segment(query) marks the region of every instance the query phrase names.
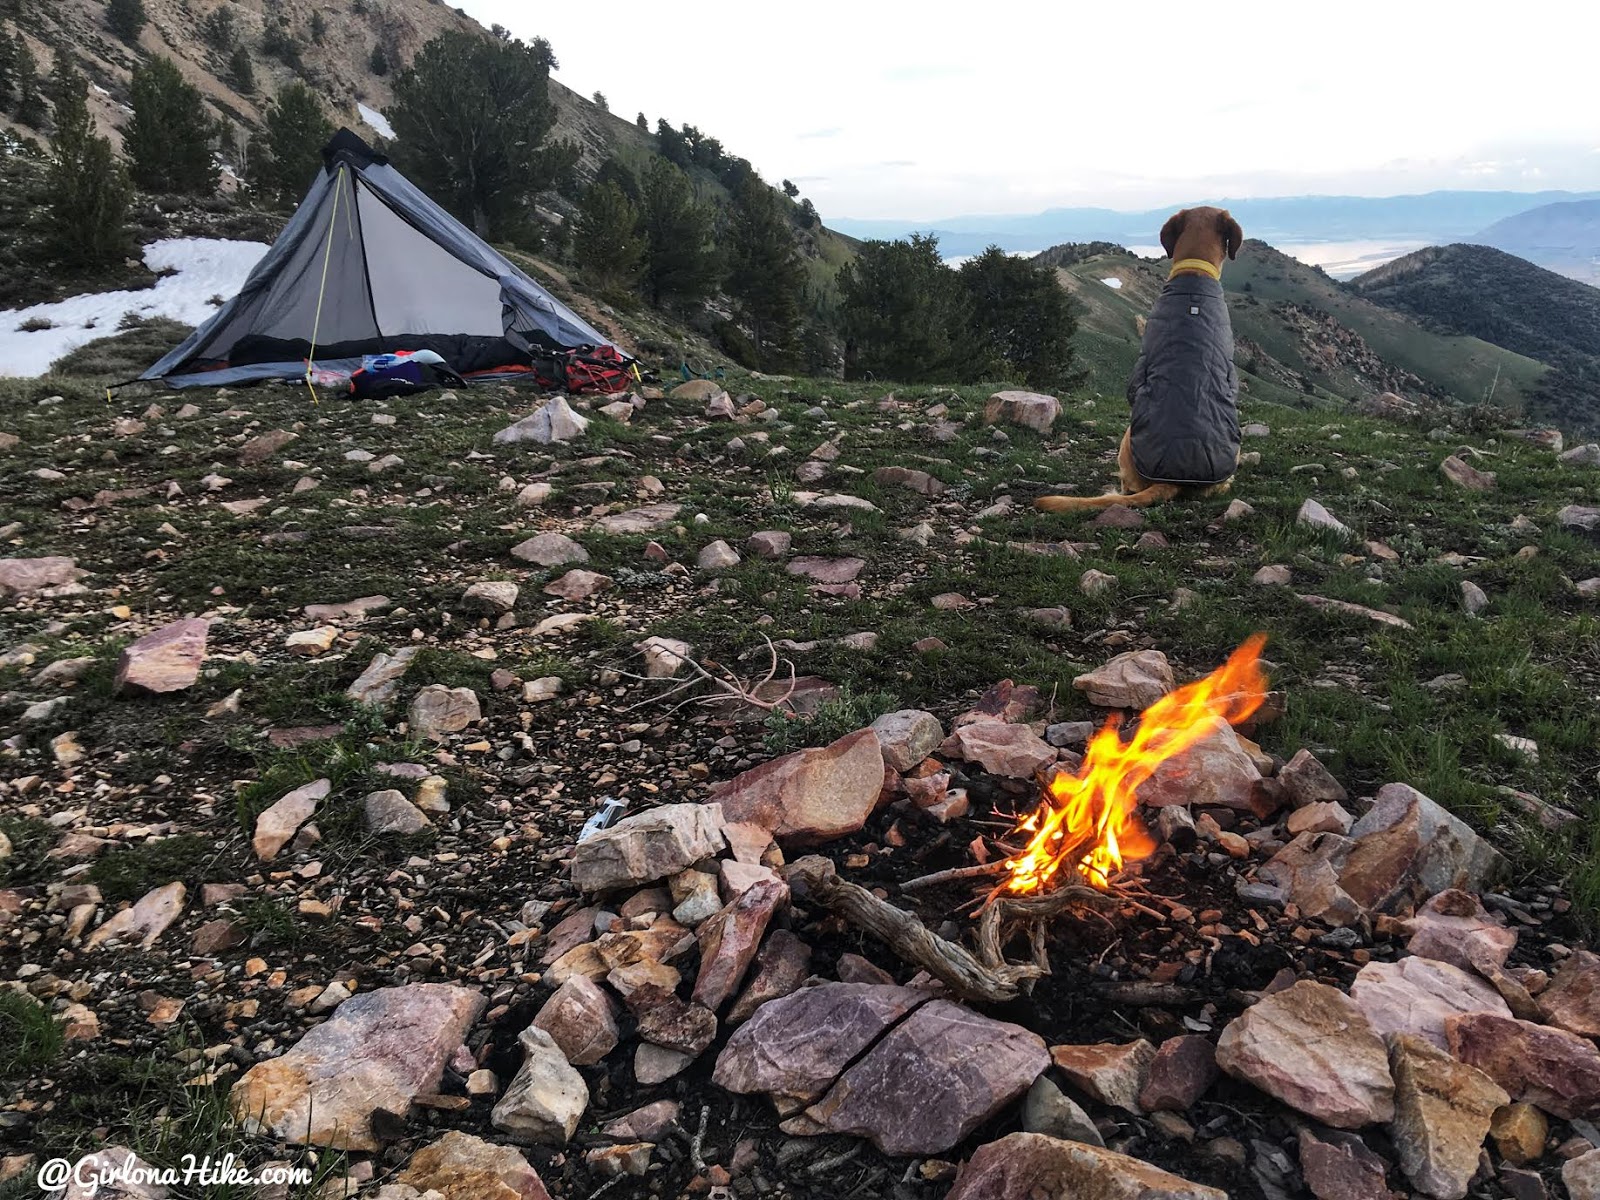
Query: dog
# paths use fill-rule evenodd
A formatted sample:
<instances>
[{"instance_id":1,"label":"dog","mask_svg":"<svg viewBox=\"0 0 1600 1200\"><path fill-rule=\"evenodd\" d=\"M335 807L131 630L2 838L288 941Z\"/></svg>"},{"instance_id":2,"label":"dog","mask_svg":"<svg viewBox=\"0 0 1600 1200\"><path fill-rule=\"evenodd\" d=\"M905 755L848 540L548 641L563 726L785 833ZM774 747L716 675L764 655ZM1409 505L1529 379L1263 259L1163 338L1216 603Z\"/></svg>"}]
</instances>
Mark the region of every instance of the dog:
<instances>
[{"instance_id":1,"label":"dog","mask_svg":"<svg viewBox=\"0 0 1600 1200\"><path fill-rule=\"evenodd\" d=\"M1242 228L1226 209L1207 206L1180 210L1165 222L1159 238L1173 265L1168 280L1146 323L1139 356L1126 391L1133 416L1118 451L1120 492L1093 497L1043 496L1033 506L1047 512L1091 511L1117 505L1146 507L1184 497L1205 497L1226 493L1239 463L1240 437L1237 409L1238 378L1234 363L1231 325L1220 281L1223 261L1235 259L1243 240Z\"/></svg>"}]
</instances>

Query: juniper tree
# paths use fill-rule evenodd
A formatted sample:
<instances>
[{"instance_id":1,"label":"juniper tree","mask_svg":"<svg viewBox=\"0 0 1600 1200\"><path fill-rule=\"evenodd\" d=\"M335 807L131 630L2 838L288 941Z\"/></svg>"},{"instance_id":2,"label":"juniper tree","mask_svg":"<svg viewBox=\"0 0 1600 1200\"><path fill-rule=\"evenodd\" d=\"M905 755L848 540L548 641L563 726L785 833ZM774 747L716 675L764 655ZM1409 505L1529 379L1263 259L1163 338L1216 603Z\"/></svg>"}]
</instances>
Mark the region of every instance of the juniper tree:
<instances>
[{"instance_id":1,"label":"juniper tree","mask_svg":"<svg viewBox=\"0 0 1600 1200\"><path fill-rule=\"evenodd\" d=\"M142 0L109 0L106 10L107 25L117 36L130 45L136 44L140 34L147 21L147 14Z\"/></svg>"},{"instance_id":2,"label":"juniper tree","mask_svg":"<svg viewBox=\"0 0 1600 1200\"><path fill-rule=\"evenodd\" d=\"M711 242L712 215L707 207L697 204L686 173L663 158L655 158L646 177L643 190L643 216L647 254L644 278L646 291L652 304L699 302L716 288L720 265L717 253Z\"/></svg>"},{"instance_id":3,"label":"juniper tree","mask_svg":"<svg viewBox=\"0 0 1600 1200\"><path fill-rule=\"evenodd\" d=\"M578 265L600 290L613 292L630 289L639 281L645 247L639 231L639 212L616 183L608 181L592 185L584 195L574 233L574 253Z\"/></svg>"},{"instance_id":4,"label":"juniper tree","mask_svg":"<svg viewBox=\"0 0 1600 1200\"><path fill-rule=\"evenodd\" d=\"M36 59L26 41L19 36L16 40L17 47L15 73L17 99L14 115L18 122L37 130L45 128L48 109L38 77Z\"/></svg>"},{"instance_id":5,"label":"juniper tree","mask_svg":"<svg viewBox=\"0 0 1600 1200\"><path fill-rule=\"evenodd\" d=\"M49 245L57 260L71 266L90 267L113 261L127 253L125 220L131 193L125 170L113 154L109 139L95 135L86 100L86 83L64 54L58 55L51 86L56 130L47 175Z\"/></svg>"},{"instance_id":6,"label":"juniper tree","mask_svg":"<svg viewBox=\"0 0 1600 1200\"><path fill-rule=\"evenodd\" d=\"M321 151L335 131L315 93L303 83L296 81L285 87L265 112L265 132L260 140L261 151L254 174L254 186L267 203L282 208L291 207L298 202L321 163Z\"/></svg>"},{"instance_id":7,"label":"juniper tree","mask_svg":"<svg viewBox=\"0 0 1600 1200\"><path fill-rule=\"evenodd\" d=\"M394 83L395 101L388 115L397 135L394 153L410 176L443 206L484 236L503 236L518 231L525 222L534 196L557 182L576 160L576 147L565 143L545 144L557 116L549 95L549 75L556 62L548 42L492 39L452 30L427 43Z\"/></svg>"},{"instance_id":8,"label":"juniper tree","mask_svg":"<svg viewBox=\"0 0 1600 1200\"><path fill-rule=\"evenodd\" d=\"M1054 270L1005 253L993 245L961 266L959 278L969 303L972 350L968 378L1018 377L1034 388L1058 388L1070 385L1075 375L1073 340L1077 325L1071 299L1056 279Z\"/></svg>"},{"instance_id":9,"label":"juniper tree","mask_svg":"<svg viewBox=\"0 0 1600 1200\"><path fill-rule=\"evenodd\" d=\"M965 296L958 275L941 262L936 237L914 235L908 240L864 242L851 262L838 274L839 312L845 343L845 371L847 379L871 376L903 381L954 380L961 374L968 315Z\"/></svg>"},{"instance_id":10,"label":"juniper tree","mask_svg":"<svg viewBox=\"0 0 1600 1200\"><path fill-rule=\"evenodd\" d=\"M219 173L210 148L213 126L205 111L199 90L185 80L172 60L158 56L134 70L131 84L133 117L123 140L131 161L133 181L143 190L207 196L215 192Z\"/></svg>"},{"instance_id":11,"label":"juniper tree","mask_svg":"<svg viewBox=\"0 0 1600 1200\"><path fill-rule=\"evenodd\" d=\"M256 85L252 59L246 47L240 45L235 48L230 56L228 71L229 77L236 91L245 94L254 92Z\"/></svg>"},{"instance_id":12,"label":"juniper tree","mask_svg":"<svg viewBox=\"0 0 1600 1200\"><path fill-rule=\"evenodd\" d=\"M730 269L726 286L751 334L762 369L788 364L796 350L801 322L805 277L792 229L775 193L753 173L743 178L733 197L727 235Z\"/></svg>"}]
</instances>

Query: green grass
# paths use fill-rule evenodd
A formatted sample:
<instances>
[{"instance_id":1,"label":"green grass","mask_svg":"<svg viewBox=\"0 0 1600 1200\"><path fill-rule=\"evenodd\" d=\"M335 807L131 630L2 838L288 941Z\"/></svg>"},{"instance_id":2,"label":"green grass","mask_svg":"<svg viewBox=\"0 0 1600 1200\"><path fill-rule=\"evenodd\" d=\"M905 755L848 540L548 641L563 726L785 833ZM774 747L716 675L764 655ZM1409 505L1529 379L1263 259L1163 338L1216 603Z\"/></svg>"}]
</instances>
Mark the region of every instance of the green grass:
<instances>
[{"instance_id":1,"label":"green grass","mask_svg":"<svg viewBox=\"0 0 1600 1200\"><path fill-rule=\"evenodd\" d=\"M31 1073L46 1069L61 1055L64 1045L64 1034L61 1026L50 1014L46 1007L24 992L0 989L0 1080L19 1081Z\"/></svg>"},{"instance_id":2,"label":"green grass","mask_svg":"<svg viewBox=\"0 0 1600 1200\"><path fill-rule=\"evenodd\" d=\"M193 835L179 836L149 841L106 853L95 860L88 873L89 879L98 886L106 901L113 904L126 900L136 900L153 889L175 881L182 881L192 890L204 881L207 867L216 861L218 849L211 839Z\"/></svg>"}]
</instances>

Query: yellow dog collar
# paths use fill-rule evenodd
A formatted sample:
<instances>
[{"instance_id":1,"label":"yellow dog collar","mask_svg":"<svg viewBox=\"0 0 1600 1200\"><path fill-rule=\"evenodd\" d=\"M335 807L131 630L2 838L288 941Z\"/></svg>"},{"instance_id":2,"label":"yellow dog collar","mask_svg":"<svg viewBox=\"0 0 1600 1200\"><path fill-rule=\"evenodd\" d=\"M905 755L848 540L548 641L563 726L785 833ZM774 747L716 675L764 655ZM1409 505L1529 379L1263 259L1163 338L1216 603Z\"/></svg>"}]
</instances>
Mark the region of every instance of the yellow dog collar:
<instances>
[{"instance_id":1,"label":"yellow dog collar","mask_svg":"<svg viewBox=\"0 0 1600 1200\"><path fill-rule=\"evenodd\" d=\"M1197 259L1189 258L1175 262L1169 274L1169 280L1175 276L1181 271L1190 270L1197 270L1220 282L1220 269L1208 261Z\"/></svg>"}]
</instances>

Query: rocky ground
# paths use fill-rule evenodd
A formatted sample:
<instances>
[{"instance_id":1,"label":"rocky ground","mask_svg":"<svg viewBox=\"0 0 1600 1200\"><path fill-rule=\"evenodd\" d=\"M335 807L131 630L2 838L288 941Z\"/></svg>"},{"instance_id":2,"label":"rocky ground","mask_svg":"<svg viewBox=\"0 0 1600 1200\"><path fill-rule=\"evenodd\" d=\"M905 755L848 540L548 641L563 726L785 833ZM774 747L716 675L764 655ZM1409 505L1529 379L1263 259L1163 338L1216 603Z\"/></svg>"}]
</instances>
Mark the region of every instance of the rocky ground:
<instances>
[{"instance_id":1,"label":"rocky ground","mask_svg":"<svg viewBox=\"0 0 1600 1200\"><path fill-rule=\"evenodd\" d=\"M116 1144L162 1166L190 1151L317 1165L316 1185L410 1196L951 1196L1072 1195L1591 1196L1600 1177L1599 961L1584 949L1600 902L1600 862L1592 848L1600 681L1600 450L1513 431L1434 428L1256 405L1232 498L1079 520L1034 514L1032 495L1106 487L1125 408L1101 397L991 401L988 392L753 378L574 410L492 387L361 406L279 387L114 399L40 380L0 392L0 964L1 1195L32 1195L36 1163ZM1047 956L1050 973L1004 994L869 934L834 900L853 883L982 966L971 878L906 890L917 876L994 861L1045 772L1074 769L1095 724L1210 671L1261 630L1274 696L1237 732L1223 726L1141 795L1157 847L1106 903L1080 905L1002 944L1013 967ZM627 802L623 823L576 848L578 830L608 797Z\"/></svg>"}]
</instances>

